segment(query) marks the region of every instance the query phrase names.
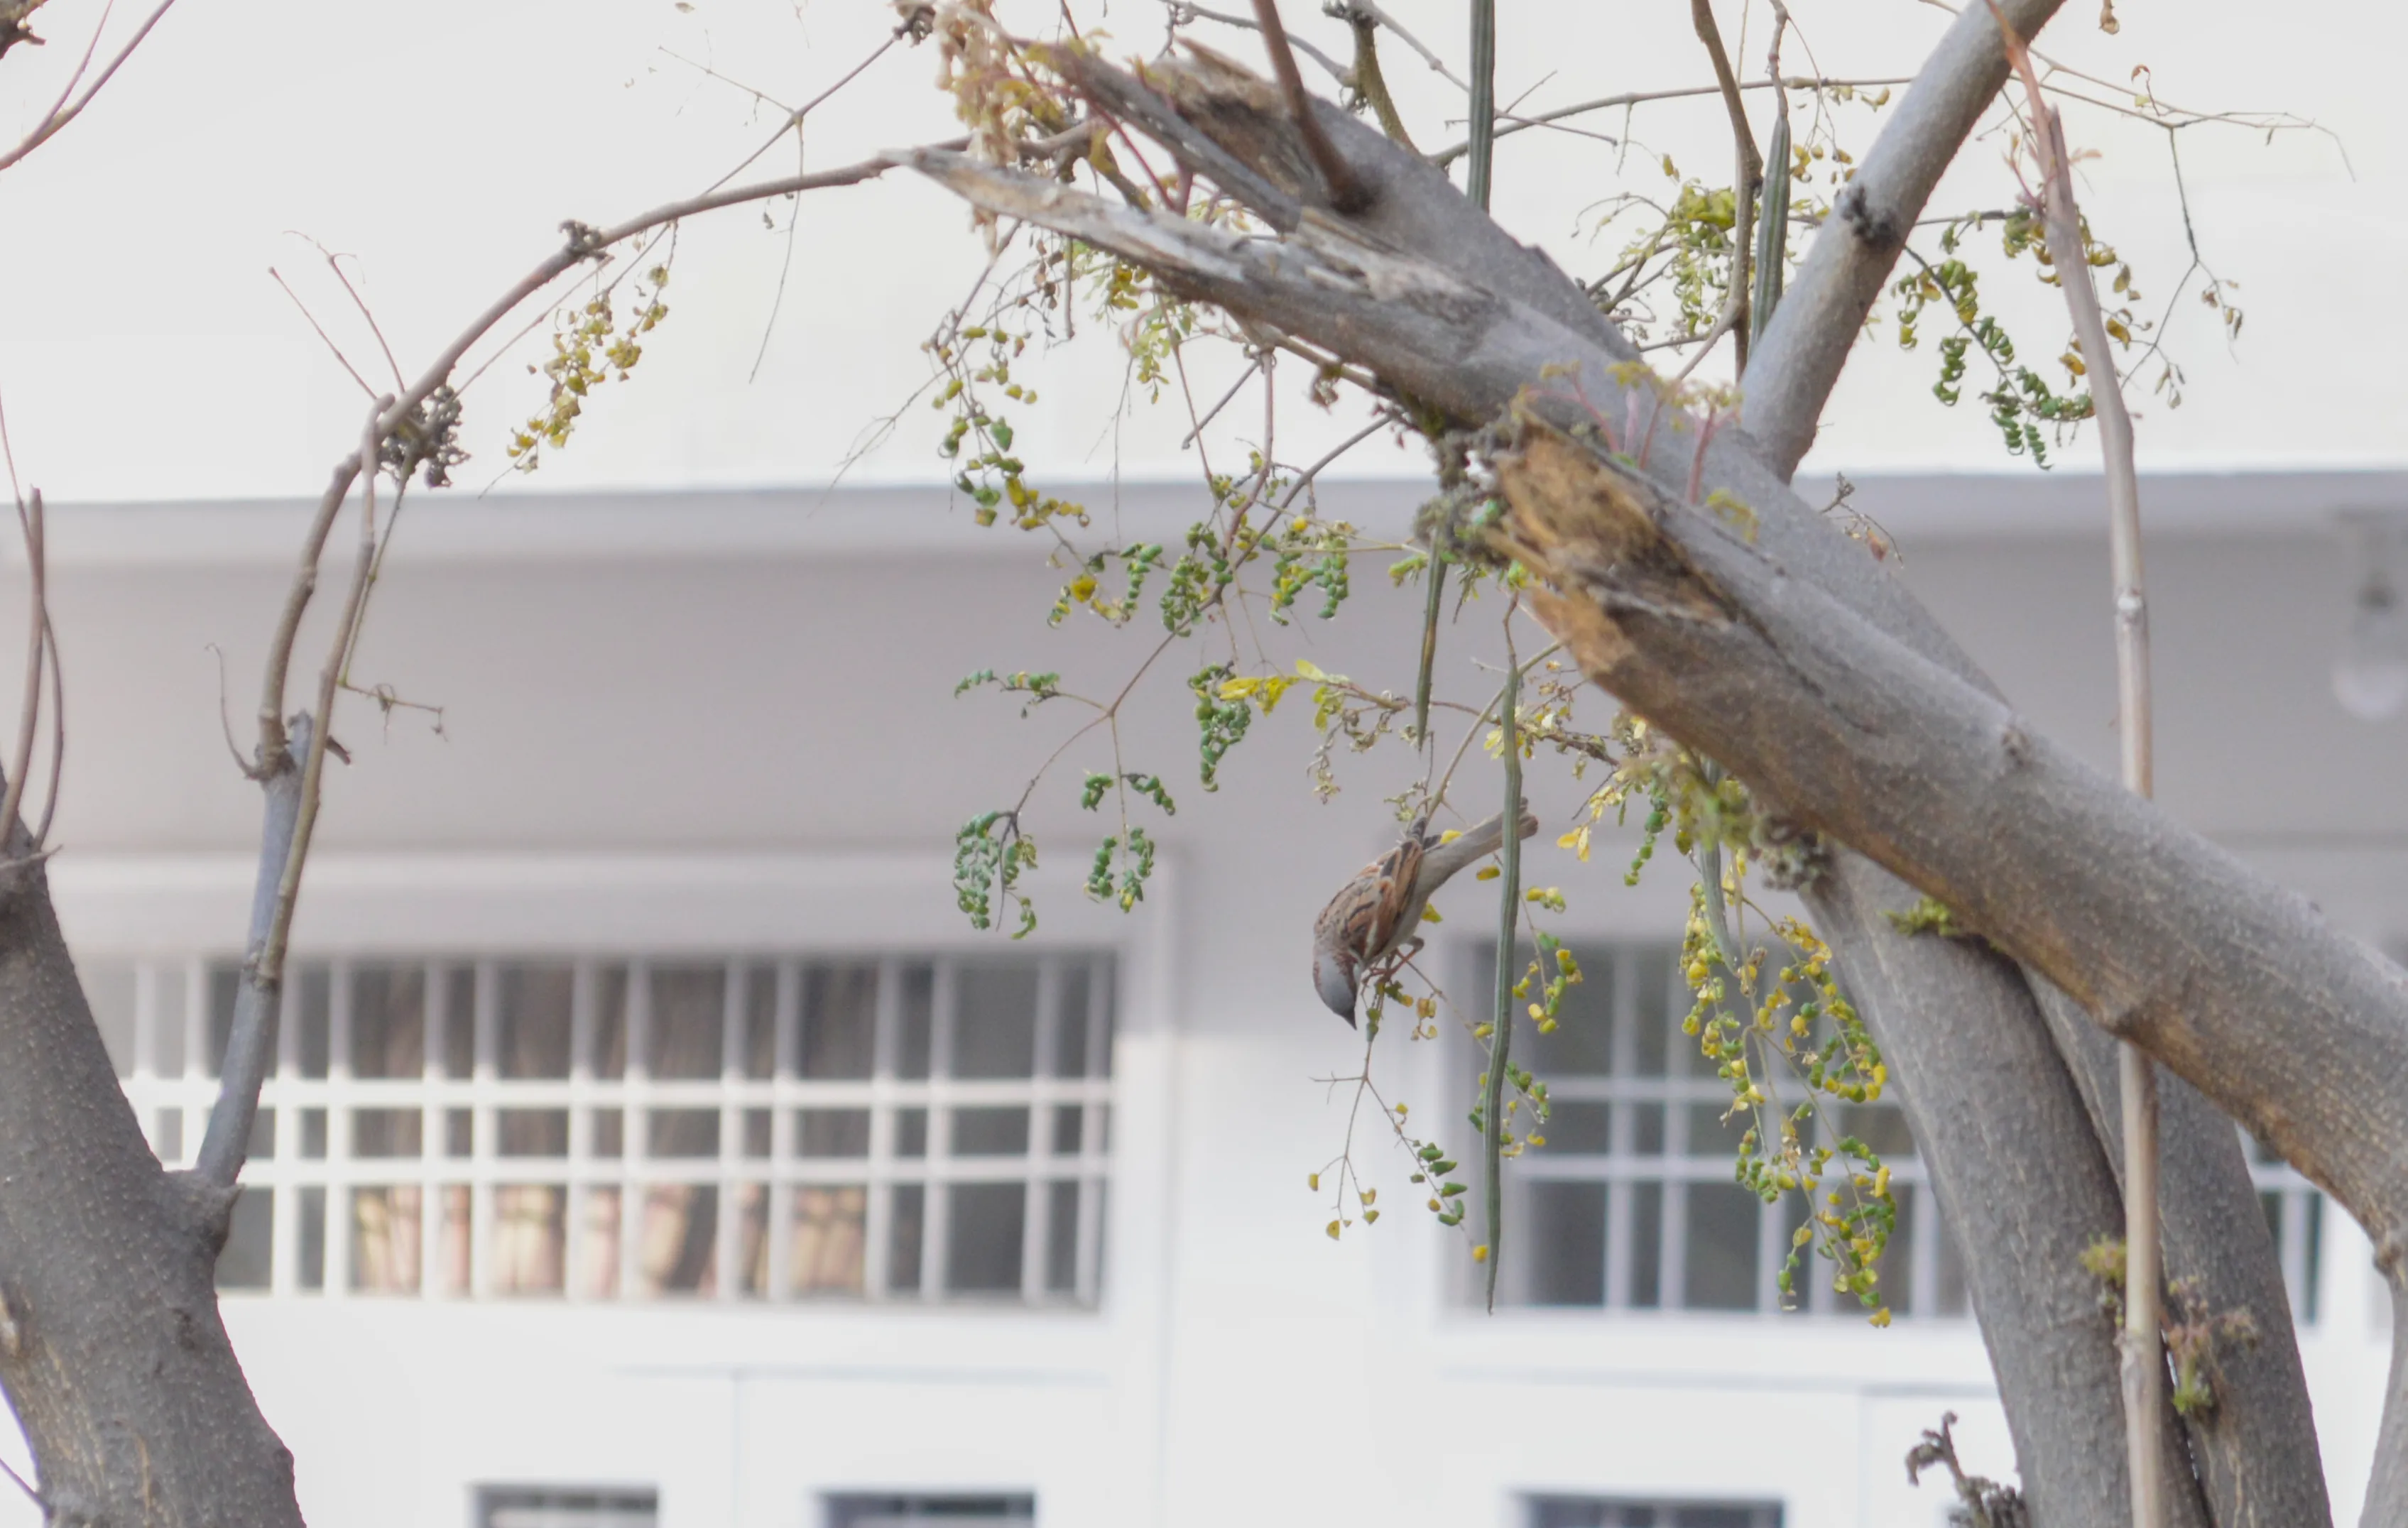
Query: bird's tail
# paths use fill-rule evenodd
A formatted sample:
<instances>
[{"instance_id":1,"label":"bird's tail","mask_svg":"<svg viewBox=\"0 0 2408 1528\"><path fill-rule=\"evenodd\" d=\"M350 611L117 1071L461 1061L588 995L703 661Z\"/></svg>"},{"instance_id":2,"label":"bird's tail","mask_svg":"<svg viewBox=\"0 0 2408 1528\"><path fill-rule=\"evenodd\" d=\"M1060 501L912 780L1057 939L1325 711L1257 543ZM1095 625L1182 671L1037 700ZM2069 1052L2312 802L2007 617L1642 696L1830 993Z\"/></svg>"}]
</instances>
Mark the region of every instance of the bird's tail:
<instances>
[{"instance_id":1,"label":"bird's tail","mask_svg":"<svg viewBox=\"0 0 2408 1528\"><path fill-rule=\"evenodd\" d=\"M1496 814L1445 842L1430 846L1425 853L1423 877L1433 889L1475 861L1498 850L1503 844L1503 814ZM1520 821L1518 837L1526 839L1537 834L1539 823L1534 812L1525 804Z\"/></svg>"}]
</instances>

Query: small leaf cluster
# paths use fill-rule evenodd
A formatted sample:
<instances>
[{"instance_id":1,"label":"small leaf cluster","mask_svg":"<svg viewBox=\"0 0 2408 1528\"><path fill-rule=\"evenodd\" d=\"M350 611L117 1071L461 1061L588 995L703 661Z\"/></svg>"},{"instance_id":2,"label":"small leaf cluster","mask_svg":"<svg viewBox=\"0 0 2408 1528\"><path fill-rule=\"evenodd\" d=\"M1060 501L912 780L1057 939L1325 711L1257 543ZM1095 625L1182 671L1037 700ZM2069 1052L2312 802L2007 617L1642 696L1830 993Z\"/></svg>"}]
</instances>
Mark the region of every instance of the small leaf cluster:
<instances>
[{"instance_id":1,"label":"small leaf cluster","mask_svg":"<svg viewBox=\"0 0 2408 1528\"><path fill-rule=\"evenodd\" d=\"M542 447L565 448L581 413L582 399L613 377L624 382L644 353L639 339L665 320L670 309L659 299L670 275L666 264L654 265L635 282L635 308L623 330L614 314L614 285L605 287L579 307L562 309L554 315L551 359L527 368L551 379L547 407L514 433L506 452L521 473L538 468Z\"/></svg>"},{"instance_id":2,"label":"small leaf cluster","mask_svg":"<svg viewBox=\"0 0 2408 1528\"><path fill-rule=\"evenodd\" d=\"M1155 845L1141 826L1131 825L1126 831L1125 845L1119 835L1105 838L1096 851L1086 881L1086 893L1096 901L1115 901L1124 912L1131 911L1143 898L1143 891L1154 869Z\"/></svg>"},{"instance_id":3,"label":"small leaf cluster","mask_svg":"<svg viewBox=\"0 0 2408 1528\"><path fill-rule=\"evenodd\" d=\"M956 699L974 689L994 685L1000 693L1027 694L1031 699L1022 707L1021 715L1025 718L1037 707L1062 696L1059 673L1020 671L1000 678L993 669L981 669L957 682L953 694Z\"/></svg>"},{"instance_id":4,"label":"small leaf cluster","mask_svg":"<svg viewBox=\"0 0 2408 1528\"><path fill-rule=\"evenodd\" d=\"M1226 753L1244 738L1253 716L1245 698L1227 699L1223 696L1223 687L1236 678L1233 664L1220 664L1204 667L1189 678L1188 686L1197 698L1195 712L1199 730L1199 778L1207 792L1218 791L1217 770Z\"/></svg>"},{"instance_id":5,"label":"small leaf cluster","mask_svg":"<svg viewBox=\"0 0 2408 1528\"><path fill-rule=\"evenodd\" d=\"M1038 926L1034 905L1018 888L1020 876L1038 864L1036 843L1021 834L1017 812L996 810L971 819L956 835L953 874L958 907L978 931L995 927L998 917L1017 914L1018 923L1011 937L1024 938Z\"/></svg>"}]
</instances>

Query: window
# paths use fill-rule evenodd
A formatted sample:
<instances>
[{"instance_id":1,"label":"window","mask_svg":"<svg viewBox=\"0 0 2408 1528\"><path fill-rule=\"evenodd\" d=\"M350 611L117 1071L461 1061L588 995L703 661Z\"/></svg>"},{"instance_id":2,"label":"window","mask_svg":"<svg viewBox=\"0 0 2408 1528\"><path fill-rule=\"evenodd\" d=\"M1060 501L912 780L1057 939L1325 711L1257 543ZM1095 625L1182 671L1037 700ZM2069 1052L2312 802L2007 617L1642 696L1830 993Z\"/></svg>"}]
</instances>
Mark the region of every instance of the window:
<instances>
[{"instance_id":1,"label":"window","mask_svg":"<svg viewBox=\"0 0 2408 1528\"><path fill-rule=\"evenodd\" d=\"M658 1494L652 1490L489 1486L476 1492L476 1528L657 1528Z\"/></svg>"},{"instance_id":2,"label":"window","mask_svg":"<svg viewBox=\"0 0 2408 1528\"><path fill-rule=\"evenodd\" d=\"M1777 1503L1729 1504L1616 1501L1611 1499L1541 1496L1528 1498L1527 1528L1783 1528L1783 1507Z\"/></svg>"},{"instance_id":3,"label":"window","mask_svg":"<svg viewBox=\"0 0 2408 1528\"><path fill-rule=\"evenodd\" d=\"M1035 1520L1034 1497L1026 1494L970 1495L914 1495L839 1494L826 1498L825 1528L1027 1528Z\"/></svg>"},{"instance_id":4,"label":"window","mask_svg":"<svg viewBox=\"0 0 2408 1528\"><path fill-rule=\"evenodd\" d=\"M1526 1152L1507 1174L1508 1220L1520 1225L1521 1256L1508 1255L1499 1270L1499 1298L1518 1305L1740 1311L1779 1309L1777 1276L1802 1212L1795 1196L1769 1207L1731 1179L1741 1125L1725 1121L1730 1093L1679 1027L1692 999L1677 973L1677 946L1632 943L1573 948L1585 979L1570 990L1557 1031L1550 1036L1517 1027L1513 1055L1547 1082L1554 1107L1543 1148ZM1899 1222L1881 1268L1885 1293L1899 1316L1963 1316L1970 1313L1962 1263L1909 1135L1894 1084L1879 1105L1833 1107L1828 1122L1868 1142L1891 1168ZM2314 1321L2324 1195L2309 1180L2244 1134L2243 1140L2298 1321ZM1825 1262L1807 1255L1797 1278L1798 1308L1828 1313L1858 1308L1830 1289ZM1491 991L1494 970L1483 950L1474 991Z\"/></svg>"},{"instance_id":5,"label":"window","mask_svg":"<svg viewBox=\"0 0 2408 1528\"><path fill-rule=\"evenodd\" d=\"M1692 1001L1677 972L1677 946L1635 943L1572 947L1585 979L1569 990L1557 1031L1545 1036L1524 1025L1515 1032L1514 1057L1547 1083L1553 1108L1541 1147L1518 1157L1506 1175L1509 1224L1519 1225L1520 1256L1510 1250L1499 1269L1499 1300L1526 1307L1600 1307L1612 1310L1774 1311L1783 1305L1777 1279L1804 1210L1795 1194L1770 1207L1733 1180L1734 1153L1745 1125L1727 1118L1731 1095L1679 1026ZM1877 1105L1832 1107L1830 1123L1873 1146L1890 1166L1899 1221L1881 1268L1885 1294L1899 1316L1962 1316L1968 1309L1961 1263L1940 1218L1893 1094ZM1818 1313L1857 1309L1854 1297L1833 1293L1827 1263L1808 1253L1797 1274L1795 1307ZM1493 964L1482 950L1475 992L1491 990Z\"/></svg>"},{"instance_id":6,"label":"window","mask_svg":"<svg viewBox=\"0 0 2408 1528\"><path fill-rule=\"evenodd\" d=\"M1107 1158L1113 964L1100 956L1016 959L457 960L296 962L287 980L278 1046L219 1278L222 1287L294 1292L788 1299L816 1296L1093 1303L1096 1293ZM96 970L90 984L131 1099L162 1160L180 1163L198 1146L231 1021L238 967L228 962L151 963Z\"/></svg>"}]
</instances>

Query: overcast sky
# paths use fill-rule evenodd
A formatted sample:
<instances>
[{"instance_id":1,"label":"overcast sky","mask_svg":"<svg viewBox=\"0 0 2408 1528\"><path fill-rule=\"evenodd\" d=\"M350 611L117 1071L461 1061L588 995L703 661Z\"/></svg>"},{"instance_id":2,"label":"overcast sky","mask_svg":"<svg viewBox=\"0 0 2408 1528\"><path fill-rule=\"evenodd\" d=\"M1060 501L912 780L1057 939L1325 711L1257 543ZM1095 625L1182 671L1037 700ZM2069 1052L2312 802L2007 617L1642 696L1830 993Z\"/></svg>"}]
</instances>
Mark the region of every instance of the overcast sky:
<instances>
[{"instance_id":1,"label":"overcast sky","mask_svg":"<svg viewBox=\"0 0 2408 1528\"><path fill-rule=\"evenodd\" d=\"M562 218L604 222L705 186L761 143L778 119L743 87L792 105L819 92L874 48L892 13L868 0L425 0L404 9L300 0L182 0L85 119L0 180L13 281L0 316L0 383L20 467L59 500L310 493L356 435L362 397L267 273L276 265L365 371L384 364L306 236L345 252L404 367L412 368L555 243ZM2074 0L2045 46L2109 80L2146 64L2169 101L2315 118L2335 136L2199 127L2180 138L2199 244L2249 315L2236 347L2186 297L2167 337L2190 378L2181 410L2143 399L2143 461L2156 466L2405 465L2397 357L2408 347L2408 136L2399 126L2396 61L2408 48L2401 7L2357 0L2299 0L2274 10L2219 0L2117 0L2119 36L2096 30L2097 0ZM926 378L919 342L979 270L983 253L957 204L902 172L875 186L815 193L792 209L724 213L683 229L663 324L633 382L603 390L575 443L522 487L818 484ZM1594 205L1621 186L1659 192L1661 152L1704 178L1728 179L1719 108L1710 102L1583 119L1592 136L1529 132L1500 148L1498 215L1577 274L1609 264L1619 236L1596 236ZM1532 108L1709 78L1682 7L1657 0L1508 0L1499 93ZM1021 445L1041 478L1165 478L1194 471L1177 402L1120 412L1124 373L1107 328L1090 322L1067 352L1037 363L1044 406L1022 419ZM1815 467L2009 467L1974 405L1947 413L1928 398L1934 354L1899 355L1885 334L1842 386ZM2163 134L2076 109L2093 226L2133 259L2154 316L2188 259ZM815 167L953 131L930 55L898 49L810 121L807 154ZM1915 0L1792 0L1813 57L1793 42L1784 65L1861 77L1909 71L1949 17ZM35 120L96 16L92 0L56 0L38 15L50 45L0 60L0 97L18 124ZM542 401L523 347L471 394L472 490L495 480L506 428ZM1986 277L2039 361L2063 339L2063 312L2017 268ZM925 406L856 472L876 481L940 478ZM1948 208L2005 206L2013 192L1996 139L1973 146L1940 200ZM1449 87L1393 48L1387 64L1425 140L1451 137ZM1390 0L1399 16L1453 59L1463 52L1457 0ZM1163 8L1152 0L1112 0L1102 22L1126 50L1158 47ZM1280 424L1283 457L1360 420L1353 405L1332 421L1292 409ZM1289 0L1298 33L1342 52L1343 29ZM1217 449L1260 437L1259 404L1232 408ZM1358 471L1417 471L1419 455L1382 447ZM1860 148L1883 118L1853 107L1838 121ZM1760 74L1765 7L1756 4L1742 68ZM1004 0L1006 19L1035 29L1054 7ZM1197 35L1251 57L1245 36L1203 27ZM796 164L790 141L756 167L781 173Z\"/></svg>"}]
</instances>

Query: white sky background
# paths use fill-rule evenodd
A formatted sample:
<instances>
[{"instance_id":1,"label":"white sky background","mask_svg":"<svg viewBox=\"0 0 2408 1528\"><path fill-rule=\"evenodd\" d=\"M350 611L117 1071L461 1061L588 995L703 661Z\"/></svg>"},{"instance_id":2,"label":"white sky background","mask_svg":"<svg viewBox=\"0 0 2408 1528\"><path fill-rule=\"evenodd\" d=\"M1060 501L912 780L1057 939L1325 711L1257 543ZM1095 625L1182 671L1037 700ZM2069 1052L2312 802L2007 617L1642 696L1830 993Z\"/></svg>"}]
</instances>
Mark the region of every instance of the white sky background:
<instances>
[{"instance_id":1,"label":"white sky background","mask_svg":"<svg viewBox=\"0 0 2408 1528\"><path fill-rule=\"evenodd\" d=\"M792 104L819 92L874 47L892 13L871 0L424 0L406 10L301 0L183 0L85 118L0 180L11 285L0 313L0 383L21 470L57 500L311 494L356 437L363 400L266 273L277 264L365 370L382 362L301 232L346 253L406 369L413 367L556 243L563 217L601 223L704 187L766 138L777 114L672 52ZM2181 410L2142 398L2141 450L2151 467L2401 464L2399 357L2408 347L2408 135L2399 127L2396 61L2408 48L2402 10L2365 0L2297 0L2274 12L2225 0L2119 0L2120 36L2095 30L2096 0L2071 0L2043 49L2113 80L2148 64L2163 98L2192 107L2298 112L2337 133L2356 176L2328 136L2194 127L2181 139L2200 243L2249 316L2237 348L2186 295L2168 336L2190 380ZM865 430L926 378L919 343L983 261L960 205L903 171L876 185L806 196L794 239L741 208L685 227L662 325L632 383L604 388L571 447L509 488L824 484ZM1713 182L1730 175L1718 102L1642 107L1627 164L1596 138L1534 131L1499 147L1498 213L1577 275L1602 270L1622 240L1593 241L1582 210L1621 184L1663 191L1656 150ZM1670 0L1505 0L1499 95L1533 110L1614 92L1710 80L1684 7ZM1195 471L1175 398L1114 423L1124 369L1105 327L1084 321L1079 344L1029 370L1045 400L1014 419L1036 480L1177 478ZM1858 355L1810 467L2001 469L2010 465L1973 398L1951 413L1929 399L1939 326L1907 357L1883 339ZM2154 317L2186 261L2163 135L2077 107L2070 115L2095 230L2132 259ZM955 132L930 52L900 49L810 120L811 166ZM1828 75L1909 74L1949 18L1915 0L1792 0L1815 59ZM30 123L72 63L97 11L91 0L56 0L36 18L52 43L0 61L1 121ZM504 431L542 401L526 346L471 393L469 489L502 472ZM2059 298L1997 261L1995 231L1976 240L1989 292L2038 366L2067 333ZM1460 97L1393 45L1383 58L1425 148L1452 139ZM926 407L855 472L861 480L941 480ZM1971 149L1934 207L2005 207L2013 193L1995 140ZM1129 51L1159 46L1162 8L1151 0L1082 1ZM1461 66L1460 0L1391 0L1391 9ZM1300 462L1367 416L1352 402L1333 421L1284 410L1278 454ZM1251 397L1211 437L1233 465L1262 422ZM1418 472L1420 452L1380 444L1353 459L1354 473ZM1297 31L1342 55L1345 29L1288 0ZM1755 3L1742 72L1761 74L1767 7ZM1006 21L1035 30L1055 12L1035 0L1001 0ZM1851 106L1838 119L1858 150L1885 118ZM1198 360L1196 392L1217 398L1228 363ZM1196 36L1252 58L1251 37L1205 25ZM796 161L789 140L754 171L784 174ZM1615 112L1580 120L1591 132L1623 134ZM1721 0L1726 29L1738 32L1741 0ZM1813 66L1793 40L1784 69Z\"/></svg>"}]
</instances>

